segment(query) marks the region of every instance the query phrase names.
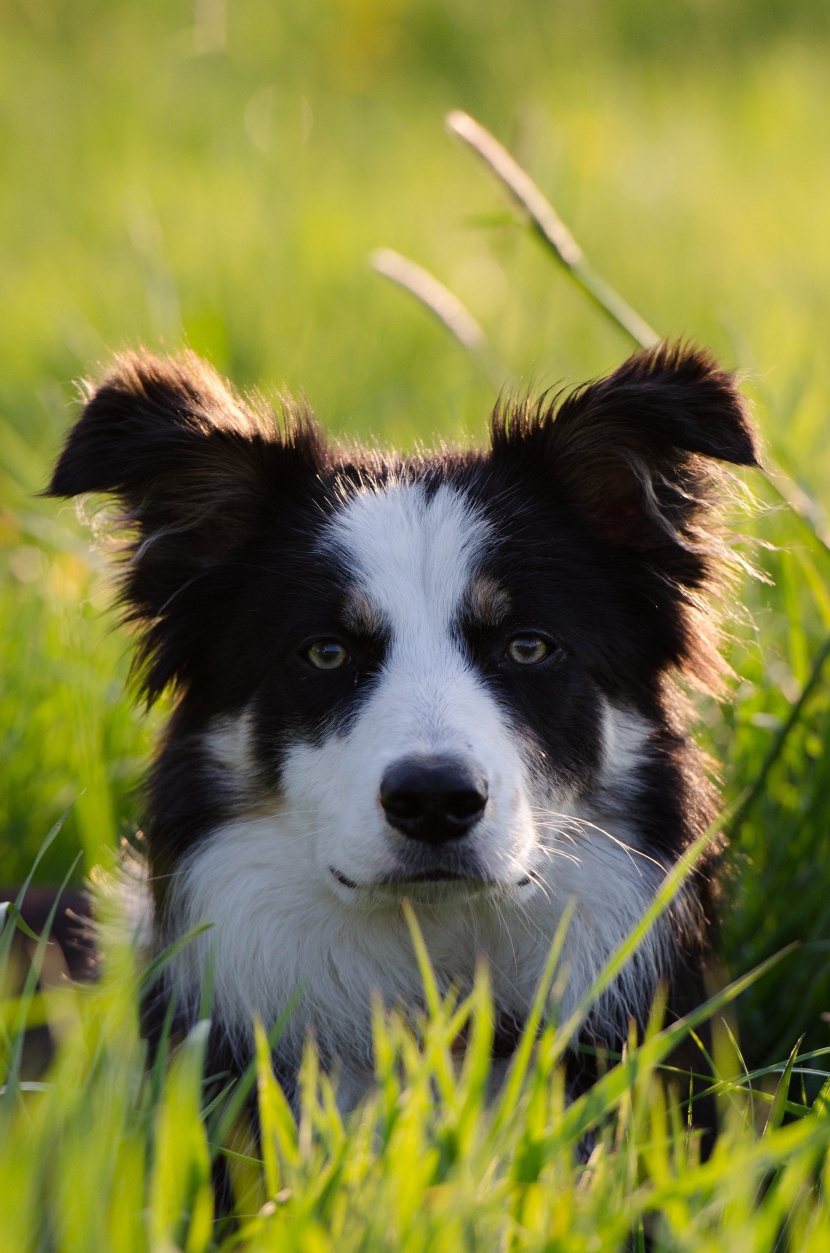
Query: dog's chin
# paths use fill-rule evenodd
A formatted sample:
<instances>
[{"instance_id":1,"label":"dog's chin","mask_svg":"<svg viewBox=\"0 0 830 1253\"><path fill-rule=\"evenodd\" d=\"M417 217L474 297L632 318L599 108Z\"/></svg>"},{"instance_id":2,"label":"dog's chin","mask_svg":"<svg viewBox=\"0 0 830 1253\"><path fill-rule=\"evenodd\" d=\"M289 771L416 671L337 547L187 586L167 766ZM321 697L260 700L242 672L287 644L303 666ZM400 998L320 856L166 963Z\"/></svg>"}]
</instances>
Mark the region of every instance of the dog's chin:
<instances>
[{"instance_id":1,"label":"dog's chin","mask_svg":"<svg viewBox=\"0 0 830 1253\"><path fill-rule=\"evenodd\" d=\"M397 905L405 898L416 904L431 906L456 905L484 897L505 899L532 891L532 876L526 875L511 881L487 877L478 872L468 872L438 869L396 871L368 881L356 882L335 867L329 867L330 874L338 887L337 895L343 900L353 899L356 904Z\"/></svg>"}]
</instances>

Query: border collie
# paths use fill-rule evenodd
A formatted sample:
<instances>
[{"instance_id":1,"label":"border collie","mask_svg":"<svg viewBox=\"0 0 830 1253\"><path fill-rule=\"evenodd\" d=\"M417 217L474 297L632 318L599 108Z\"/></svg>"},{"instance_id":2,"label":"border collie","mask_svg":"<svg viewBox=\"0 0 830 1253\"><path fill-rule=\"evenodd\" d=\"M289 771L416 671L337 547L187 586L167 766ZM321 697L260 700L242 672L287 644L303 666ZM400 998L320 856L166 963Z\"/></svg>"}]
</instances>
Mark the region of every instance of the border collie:
<instances>
[{"instance_id":1,"label":"border collie","mask_svg":"<svg viewBox=\"0 0 830 1253\"><path fill-rule=\"evenodd\" d=\"M253 1016L271 1025L299 993L274 1062L289 1091L309 1031L338 1077L341 1106L352 1107L373 1078L369 1003L376 988L387 1004L418 1005L423 992L400 899L413 902L440 983L468 988L480 955L489 963L504 1053L509 1053L525 1018L564 908L575 902L564 951L568 977L561 1012L568 1013L648 906L666 872L716 815L716 797L700 753L687 732L686 688L716 688L722 670L709 598L727 558L717 522L718 462L757 465L756 441L735 382L702 350L666 344L632 356L610 376L561 396L498 406L488 448L403 457L329 445L307 411L287 401L280 421L258 401L242 400L199 358L125 353L89 397L55 470L49 494L107 493L117 498L125 617L138 628L137 669L148 702L172 688L176 703L147 780L144 837L152 945L157 952L204 922L212 926L182 947L147 1008L151 1035L174 995L180 1026L195 1022L207 967L214 987L209 1068L239 1070L250 1056ZM710 855L589 1015L586 1036L619 1049L633 1019L642 1024L661 985L675 1015L701 1002L711 922L713 863Z\"/></svg>"}]
</instances>

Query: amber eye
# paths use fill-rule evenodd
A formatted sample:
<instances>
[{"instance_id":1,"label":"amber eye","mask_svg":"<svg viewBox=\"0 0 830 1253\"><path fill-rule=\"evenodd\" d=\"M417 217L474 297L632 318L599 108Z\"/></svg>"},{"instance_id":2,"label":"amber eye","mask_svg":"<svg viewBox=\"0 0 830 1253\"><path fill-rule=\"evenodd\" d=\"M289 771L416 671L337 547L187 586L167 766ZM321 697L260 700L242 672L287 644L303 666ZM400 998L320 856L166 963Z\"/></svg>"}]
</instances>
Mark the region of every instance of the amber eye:
<instances>
[{"instance_id":1,"label":"amber eye","mask_svg":"<svg viewBox=\"0 0 830 1253\"><path fill-rule=\"evenodd\" d=\"M305 656L311 665L320 670L332 671L343 667L350 659L349 654L344 645L335 640L318 640L309 646L305 651Z\"/></svg>"},{"instance_id":2,"label":"amber eye","mask_svg":"<svg viewBox=\"0 0 830 1253\"><path fill-rule=\"evenodd\" d=\"M534 665L544 660L551 653L552 647L549 641L537 635L529 634L522 634L513 637L508 643L506 649L506 655L512 662L522 665Z\"/></svg>"}]
</instances>

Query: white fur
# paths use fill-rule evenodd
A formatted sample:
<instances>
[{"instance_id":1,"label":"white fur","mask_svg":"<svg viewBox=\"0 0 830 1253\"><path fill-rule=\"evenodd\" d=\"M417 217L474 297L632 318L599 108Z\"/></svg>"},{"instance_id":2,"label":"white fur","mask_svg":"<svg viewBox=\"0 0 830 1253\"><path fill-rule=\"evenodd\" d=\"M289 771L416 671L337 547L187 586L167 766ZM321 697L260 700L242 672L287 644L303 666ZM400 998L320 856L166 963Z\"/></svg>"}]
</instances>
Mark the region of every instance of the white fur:
<instances>
[{"instance_id":1,"label":"white fur","mask_svg":"<svg viewBox=\"0 0 830 1253\"><path fill-rule=\"evenodd\" d=\"M255 772L251 743L252 721L250 710L245 710L242 715L222 717L215 719L210 729L203 738L203 744L219 766L224 768L236 780L250 780Z\"/></svg>"},{"instance_id":2,"label":"white fur","mask_svg":"<svg viewBox=\"0 0 830 1253\"><path fill-rule=\"evenodd\" d=\"M649 738L655 732L652 724L642 715L632 709L619 707L605 700L603 714L603 748L602 781L606 788L621 787L630 789L638 768L642 763L648 751L647 747Z\"/></svg>"},{"instance_id":3,"label":"white fur","mask_svg":"<svg viewBox=\"0 0 830 1253\"><path fill-rule=\"evenodd\" d=\"M237 804L242 805L255 795L257 772L251 741L252 733L252 712L246 709L240 715L217 717L203 737L203 746L221 773L223 783L235 793Z\"/></svg>"},{"instance_id":4,"label":"white fur","mask_svg":"<svg viewBox=\"0 0 830 1253\"><path fill-rule=\"evenodd\" d=\"M186 989L195 1001L209 952L215 949L214 996L219 1017L244 1039L256 1013L270 1026L299 988L303 993L286 1035L296 1052L310 1027L327 1055L341 1060L341 1103L353 1105L371 1075L370 1002L376 988L388 1004L419 1000L421 984L397 890L377 883L400 867L413 843L389 827L377 796L388 765L415 754L462 754L488 777L488 809L467 839L494 887L415 884L405 892L413 900L440 983L469 987L479 955L489 960L497 1005L520 1020L526 1015L563 910L572 897L577 901L564 955L569 975L561 1009L569 1013L648 905L663 869L636 850L636 831L610 830L615 790L632 788L632 777L647 748L649 725L631 713L607 706L602 787L609 809L579 807L550 786L542 793L506 713L466 660L453 634L453 624L489 536L489 525L464 497L445 485L429 498L419 484L394 483L381 490L366 488L346 499L323 541L338 551L367 602L391 632L390 651L374 689L346 733L329 735L321 744L296 743L285 755L281 801L224 825L196 847L176 872L169 914L180 934L207 920L214 928L187 946L176 963ZM604 999L603 1013L624 1031L628 1015L644 1008L637 999L662 965L659 928L635 959L651 976L624 975ZM211 755L234 779L251 779L248 715L217 721L207 740ZM338 883L332 868L358 886Z\"/></svg>"}]
</instances>

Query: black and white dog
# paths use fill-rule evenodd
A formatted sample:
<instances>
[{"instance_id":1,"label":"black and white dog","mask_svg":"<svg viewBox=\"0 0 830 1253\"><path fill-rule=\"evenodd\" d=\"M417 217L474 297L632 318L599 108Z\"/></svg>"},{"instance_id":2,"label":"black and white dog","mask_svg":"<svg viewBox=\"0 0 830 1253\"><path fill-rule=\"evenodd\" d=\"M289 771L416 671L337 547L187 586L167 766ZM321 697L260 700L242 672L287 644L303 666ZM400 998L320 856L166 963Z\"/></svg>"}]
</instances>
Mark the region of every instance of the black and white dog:
<instances>
[{"instance_id":1,"label":"black and white dog","mask_svg":"<svg viewBox=\"0 0 830 1253\"><path fill-rule=\"evenodd\" d=\"M166 360L126 353L92 392L54 472L50 494L110 493L119 501L123 606L138 630L138 670L148 701L172 687L176 705L148 779L144 833L154 947L160 950L204 921L213 925L179 952L154 1011L162 1015L175 981L182 1025L195 1020L207 963L213 978L212 1066L240 1067L249 1055L253 1016L271 1025L302 988L274 1060L289 1085L309 1030L339 1077L339 1100L350 1108L372 1080L370 1001L375 988L389 1005L421 1002L421 984L400 899L413 902L439 979L467 988L481 954L489 963L505 1052L522 1026L563 909L576 902L565 947L567 1013L648 906L667 869L714 818L716 798L688 730L684 686L716 686L721 670L707 598L725 560L715 516L718 462L757 464L755 437L733 380L702 351L665 345L630 357L616 372L563 398L500 407L488 449L403 458L329 446L307 412L287 404L283 423L233 392L192 354ZM676 1014L700 1002L711 915L711 865L704 865L593 1010L585 1031L614 1049L646 1014L661 983Z\"/></svg>"}]
</instances>

